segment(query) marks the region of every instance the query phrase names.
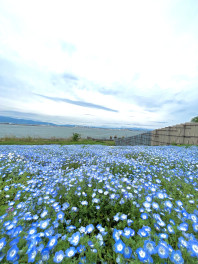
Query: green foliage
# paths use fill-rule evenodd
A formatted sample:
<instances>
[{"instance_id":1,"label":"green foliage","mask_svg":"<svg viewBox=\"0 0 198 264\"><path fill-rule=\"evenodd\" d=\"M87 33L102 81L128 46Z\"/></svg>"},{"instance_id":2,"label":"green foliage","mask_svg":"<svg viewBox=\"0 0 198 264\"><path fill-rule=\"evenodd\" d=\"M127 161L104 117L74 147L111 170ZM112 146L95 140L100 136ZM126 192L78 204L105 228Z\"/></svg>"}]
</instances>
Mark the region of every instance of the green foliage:
<instances>
[{"instance_id":1,"label":"green foliage","mask_svg":"<svg viewBox=\"0 0 198 264\"><path fill-rule=\"evenodd\" d=\"M72 140L74 141L78 141L81 137L79 133L73 133Z\"/></svg>"},{"instance_id":2,"label":"green foliage","mask_svg":"<svg viewBox=\"0 0 198 264\"><path fill-rule=\"evenodd\" d=\"M198 116L193 118L192 117L191 122L198 122Z\"/></svg>"}]
</instances>

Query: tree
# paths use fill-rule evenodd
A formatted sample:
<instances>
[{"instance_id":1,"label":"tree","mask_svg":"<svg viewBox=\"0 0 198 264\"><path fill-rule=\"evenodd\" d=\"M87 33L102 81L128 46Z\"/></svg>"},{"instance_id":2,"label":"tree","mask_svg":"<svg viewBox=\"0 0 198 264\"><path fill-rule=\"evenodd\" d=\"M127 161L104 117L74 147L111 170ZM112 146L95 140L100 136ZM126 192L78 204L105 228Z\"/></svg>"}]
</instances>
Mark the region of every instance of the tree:
<instances>
[{"instance_id":1,"label":"tree","mask_svg":"<svg viewBox=\"0 0 198 264\"><path fill-rule=\"evenodd\" d=\"M198 122L198 116L193 118L192 117L191 122Z\"/></svg>"},{"instance_id":2,"label":"tree","mask_svg":"<svg viewBox=\"0 0 198 264\"><path fill-rule=\"evenodd\" d=\"M77 133L73 133L72 140L74 141L78 141L81 137L81 135Z\"/></svg>"}]
</instances>

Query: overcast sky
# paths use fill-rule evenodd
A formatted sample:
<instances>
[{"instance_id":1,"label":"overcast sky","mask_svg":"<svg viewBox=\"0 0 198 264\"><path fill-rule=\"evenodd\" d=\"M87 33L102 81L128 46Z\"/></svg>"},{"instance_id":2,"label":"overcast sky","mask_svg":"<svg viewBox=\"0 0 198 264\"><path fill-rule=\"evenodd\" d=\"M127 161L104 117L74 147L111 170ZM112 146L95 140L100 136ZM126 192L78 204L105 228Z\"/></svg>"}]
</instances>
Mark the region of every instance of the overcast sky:
<instances>
[{"instance_id":1,"label":"overcast sky","mask_svg":"<svg viewBox=\"0 0 198 264\"><path fill-rule=\"evenodd\" d=\"M198 116L198 0L192 0L97 0L68 0L38 0L0 0L0 115L22 118L28 118L57 123L114 127L129 127L158 128L190 121L191 117Z\"/></svg>"}]
</instances>

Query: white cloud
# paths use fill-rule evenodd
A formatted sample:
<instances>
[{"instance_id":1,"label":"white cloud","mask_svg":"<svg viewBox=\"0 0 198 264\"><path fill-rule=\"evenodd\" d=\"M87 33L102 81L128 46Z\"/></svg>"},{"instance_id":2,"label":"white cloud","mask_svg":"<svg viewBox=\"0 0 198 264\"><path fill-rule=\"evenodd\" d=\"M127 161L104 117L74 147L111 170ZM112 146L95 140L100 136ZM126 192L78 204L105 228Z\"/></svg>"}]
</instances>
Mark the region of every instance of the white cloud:
<instances>
[{"instance_id":1,"label":"white cloud","mask_svg":"<svg viewBox=\"0 0 198 264\"><path fill-rule=\"evenodd\" d=\"M15 1L8 0L0 2L0 59L7 61L7 70L1 71L2 83L0 78L1 107L11 110L15 108L23 112L31 112L56 116L65 117L66 123L71 117L77 122L83 122L91 125L102 124L107 122L124 124L137 121L145 125L152 121L161 122L178 123L188 121L192 114L191 104L198 95L197 89L198 81L198 34L196 30L198 5L197 1L172 1L168 0L136 1L129 0L99 1L68 1L64 0L56 1L29 1L21 0ZM118 113L109 112L99 109L90 109L64 102L60 103L55 102L33 96L34 92L47 96L66 98L101 105L108 108L117 109ZM179 112L180 104L186 104L186 116ZM23 96L18 97L17 89L23 90ZM16 81L16 86L9 84L8 79ZM9 95L15 91L16 101ZM195 116L198 109L193 103ZM162 106L156 106L156 101L160 102ZM160 123L153 123L153 127L157 127ZM64 74L69 78L63 78ZM70 75L76 77L70 79ZM177 114L173 115L174 110Z\"/></svg>"}]
</instances>

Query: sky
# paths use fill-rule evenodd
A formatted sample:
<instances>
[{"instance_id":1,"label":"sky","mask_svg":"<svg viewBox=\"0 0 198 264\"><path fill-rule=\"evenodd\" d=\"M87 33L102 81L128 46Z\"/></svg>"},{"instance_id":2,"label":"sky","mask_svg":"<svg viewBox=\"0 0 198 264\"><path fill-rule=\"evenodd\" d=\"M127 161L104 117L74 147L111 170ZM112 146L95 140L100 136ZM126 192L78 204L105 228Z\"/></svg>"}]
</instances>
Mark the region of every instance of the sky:
<instances>
[{"instance_id":1,"label":"sky","mask_svg":"<svg viewBox=\"0 0 198 264\"><path fill-rule=\"evenodd\" d=\"M188 122L194 117L198 115L198 0L192 0L71 0L33 0L0 0L0 115L44 121L59 124L72 124L89 126L116 127L137 127L153 129Z\"/></svg>"}]
</instances>

